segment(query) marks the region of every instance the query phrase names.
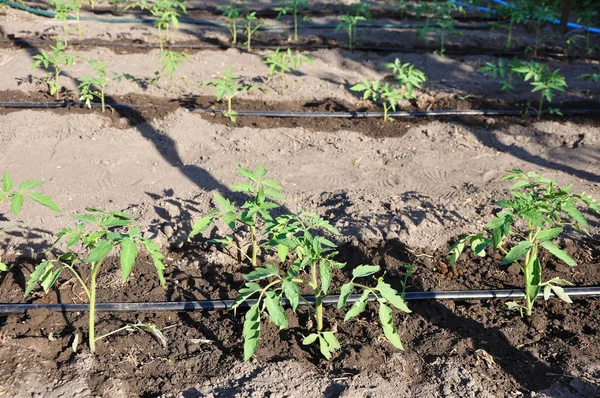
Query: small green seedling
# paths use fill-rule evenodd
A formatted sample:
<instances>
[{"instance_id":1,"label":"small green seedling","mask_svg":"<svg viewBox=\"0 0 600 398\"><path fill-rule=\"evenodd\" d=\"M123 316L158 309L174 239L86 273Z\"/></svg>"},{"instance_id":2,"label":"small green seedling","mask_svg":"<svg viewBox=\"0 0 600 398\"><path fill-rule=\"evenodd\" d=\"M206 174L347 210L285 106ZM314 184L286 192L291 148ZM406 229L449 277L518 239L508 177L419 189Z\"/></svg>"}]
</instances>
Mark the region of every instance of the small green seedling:
<instances>
[{"instance_id":1,"label":"small green seedling","mask_svg":"<svg viewBox=\"0 0 600 398\"><path fill-rule=\"evenodd\" d=\"M597 19L598 15L598 11L594 8L595 0L587 0L581 2L578 10L578 14L577 23L580 23L587 27L593 26L593 22ZM585 37L586 41L586 51L591 54L594 51L590 44L591 29L586 29Z\"/></svg>"},{"instance_id":2,"label":"small green seedling","mask_svg":"<svg viewBox=\"0 0 600 398\"><path fill-rule=\"evenodd\" d=\"M111 81L116 80L118 83L120 80L120 76L113 72L112 75L113 75L112 79L107 76L107 70L108 65L107 62L90 59L88 63L95 73L95 76L84 77L77 79L81 82L78 86L81 91L79 101L85 101L85 105L89 108L91 108L91 102L96 98L100 99L102 112L105 112L105 92L106 88Z\"/></svg>"},{"instance_id":3,"label":"small green seedling","mask_svg":"<svg viewBox=\"0 0 600 398\"><path fill-rule=\"evenodd\" d=\"M561 287L572 283L557 277L542 283L542 267L540 249L544 249L554 257L570 266L576 266L575 261L553 241L562 233L565 227L571 226L577 230L587 233L588 222L583 214L576 206L580 202L596 213L600 215L600 205L588 195L571 193L571 186L558 187L555 181L543 177L533 172L525 173L518 169L511 169L502 181L516 181L511 188L513 199L496 202L503 209L485 226L492 230L491 234L480 233L466 236L458 240L449 250L449 265L455 264L465 247L469 245L476 256L484 257L488 246L501 251L504 255L501 265L517 264L523 272L525 291L525 302L523 306L514 302L508 303L509 308L524 310L526 316L531 316L533 304L542 289L546 301L552 292L563 301L570 303L570 299ZM528 226L523 234L518 229L521 222ZM513 241L512 237L518 241L509 249L505 248L506 244Z\"/></svg>"},{"instance_id":4,"label":"small green seedling","mask_svg":"<svg viewBox=\"0 0 600 398\"><path fill-rule=\"evenodd\" d=\"M62 212L50 196L44 195L41 193L31 191L42 185L43 181L41 180L32 180L23 182L16 187L15 188L12 178L5 171L2 178L2 184L0 192L0 204L9 201L11 205L10 208L11 213L15 216L19 215L22 209L26 197L29 198L38 203L56 212ZM8 271L8 266L0 259L0 271ZM0 228L0 232L4 231L7 228Z\"/></svg>"},{"instance_id":5,"label":"small green seedling","mask_svg":"<svg viewBox=\"0 0 600 398\"><path fill-rule=\"evenodd\" d=\"M364 17L366 21L370 21L372 18L371 9L371 5L367 2L363 0L359 0L357 3L351 4L351 7L355 16L362 16Z\"/></svg>"},{"instance_id":6,"label":"small green seedling","mask_svg":"<svg viewBox=\"0 0 600 398\"><path fill-rule=\"evenodd\" d=\"M278 12L276 19L280 19L284 15L289 13L293 15L294 31L294 41L297 42L298 40L298 14L304 9L309 7L308 1L304 0L288 0L288 2L284 3L280 6L273 9Z\"/></svg>"},{"instance_id":7,"label":"small green seedling","mask_svg":"<svg viewBox=\"0 0 600 398\"><path fill-rule=\"evenodd\" d=\"M227 19L226 23L229 31L232 37L232 43L237 45L237 22L240 18L242 11L243 11L241 7L239 7L232 3L218 7L223 11L223 13Z\"/></svg>"},{"instance_id":8,"label":"small green seedling","mask_svg":"<svg viewBox=\"0 0 600 398\"><path fill-rule=\"evenodd\" d=\"M162 51L159 56L159 64L162 66L161 73L165 71L168 73L171 84L171 90L173 90L175 83L175 74L176 70L182 63L192 61L189 55L183 52L172 51L166 50L168 51Z\"/></svg>"},{"instance_id":9,"label":"small green seedling","mask_svg":"<svg viewBox=\"0 0 600 398\"><path fill-rule=\"evenodd\" d=\"M540 97L539 106L537 110L538 119L540 119L542 114L544 99L551 103L555 91L564 92L567 85L564 77L559 74L559 69L551 71L546 64L539 64L533 61L522 66L514 67L512 70L524 76L524 81L532 80L531 85L533 86L532 93L535 92L540 91ZM557 114L562 116L562 114L558 108L548 108L549 114Z\"/></svg>"},{"instance_id":10,"label":"small green seedling","mask_svg":"<svg viewBox=\"0 0 600 398\"><path fill-rule=\"evenodd\" d=\"M340 29L344 29L348 35L348 48L353 49L356 44L357 39L356 36L357 25L359 21L363 21L367 19L362 16L353 15L346 13L340 19L340 23L336 27L335 32L339 31Z\"/></svg>"},{"instance_id":11,"label":"small green seedling","mask_svg":"<svg viewBox=\"0 0 600 398\"><path fill-rule=\"evenodd\" d=\"M26 287L25 296L29 295L39 283L47 294L64 270L70 271L80 284L89 302L89 346L91 351L95 352L96 342L112 333L95 338L95 323L96 281L107 256L115 249L120 250L120 262L122 279L124 283L130 276L138 254L138 246L143 246L152 259L158 275L161 286L165 288L163 256L158 245L143 237L139 226L132 226L133 217L128 213L117 211L110 211L89 207L86 214L74 216L77 223L74 228L64 228L58 235L53 247L62 241L66 241L66 252L58 255L55 259L48 259L40 263L32 273ZM78 254L82 250L72 249L78 244L88 252L87 258L81 260ZM78 267L88 267L90 275L87 284Z\"/></svg>"},{"instance_id":12,"label":"small green seedling","mask_svg":"<svg viewBox=\"0 0 600 398\"><path fill-rule=\"evenodd\" d=\"M183 3L183 0L157 0L151 3L147 0L139 0L126 6L125 10L136 7L138 7L143 10L148 10L156 18L155 25L158 30L158 34L160 50L162 51L164 47L164 43L170 41L171 25L175 31L178 27L179 22L178 18L181 16L180 11L186 14L187 10Z\"/></svg>"},{"instance_id":13,"label":"small green seedling","mask_svg":"<svg viewBox=\"0 0 600 398\"><path fill-rule=\"evenodd\" d=\"M416 18L419 19L423 16L425 16L425 23L416 29L416 37L418 38L423 37L427 46L429 43L429 34L432 30L431 25L431 19L435 14L436 7L434 3L430 2L420 2L415 8Z\"/></svg>"},{"instance_id":14,"label":"small green seedling","mask_svg":"<svg viewBox=\"0 0 600 398\"><path fill-rule=\"evenodd\" d=\"M249 298L257 298L258 302L252 305L246 314L243 331L244 341L244 360L249 360L257 348L260 335L262 313L267 313L270 320L280 329L288 328L288 319L282 304L282 299L288 299L294 312L301 300L306 301L300 294L301 286L310 289L316 298L314 304L306 302L315 317L316 331L304 337L303 344L308 345L318 342L321 354L328 359L341 347L333 331L325 330L324 298L339 291L338 309L343 309L354 289L361 289L362 293L346 314L343 321L347 321L361 314L365 309L369 299L375 298L379 304L379 316L385 337L398 349L404 349L394 323L392 306L404 312L410 312L403 299L396 290L379 278L375 287L357 283L356 279L370 276L380 271L380 266L362 265L354 268L351 281L337 288L332 288L333 270L345 267L344 263L336 261L336 245L324 236L323 232L333 235L339 235L338 231L326 220L314 213L301 212L297 215L288 214L274 217L272 211L280 206L269 199L284 200L280 192L282 188L275 182L266 178L267 170L260 164L254 172L238 167L238 172L248 181L231 187L233 191L243 192L251 196L239 210L228 200L218 195L214 196L219 208L202 217L195 223L191 236L201 233L210 227L216 218L220 218L238 235L249 229L251 236L251 257L238 245L238 250L248 258L254 267L245 277L248 283L241 289L233 306L234 310ZM258 266L256 254L260 251L277 256L280 264L266 264ZM233 236L227 235L222 239L215 240L226 246L233 245L236 240Z\"/></svg>"},{"instance_id":15,"label":"small green seedling","mask_svg":"<svg viewBox=\"0 0 600 398\"><path fill-rule=\"evenodd\" d=\"M588 81L590 80L594 82L600 82L600 74L593 73L591 74L583 74L578 77L578 80L583 81Z\"/></svg>"},{"instance_id":16,"label":"small green seedling","mask_svg":"<svg viewBox=\"0 0 600 398\"><path fill-rule=\"evenodd\" d=\"M513 69L526 65L525 61L520 61L515 57L510 61L500 58L495 62L486 62L484 66L476 70L481 73L491 73L493 80L500 79L501 89L503 91L510 91L514 90L513 81L516 73Z\"/></svg>"},{"instance_id":17,"label":"small green seedling","mask_svg":"<svg viewBox=\"0 0 600 398\"><path fill-rule=\"evenodd\" d=\"M63 25L63 39L66 44L68 39L67 20L71 14L76 12L77 7L76 3L80 3L73 0L50 0L50 3L54 9L55 13L54 18L62 21Z\"/></svg>"},{"instance_id":18,"label":"small green seedling","mask_svg":"<svg viewBox=\"0 0 600 398\"><path fill-rule=\"evenodd\" d=\"M555 10L551 7L546 5L533 5L529 17L535 24L536 35L534 43L534 56L537 56L539 45L541 41L544 37L542 35L541 27L549 21L547 20L556 21L558 16Z\"/></svg>"},{"instance_id":19,"label":"small green seedling","mask_svg":"<svg viewBox=\"0 0 600 398\"><path fill-rule=\"evenodd\" d=\"M456 29L454 20L452 16L452 12L457 11L464 13L465 12L463 7L450 2L446 2L438 5L435 11L435 17L436 27L433 29L440 40L440 46L439 55L444 56L445 54L445 43L448 35L461 35L463 34Z\"/></svg>"},{"instance_id":20,"label":"small green seedling","mask_svg":"<svg viewBox=\"0 0 600 398\"><path fill-rule=\"evenodd\" d=\"M399 83L401 92L404 99L412 99L416 98L414 91L415 88L421 88L421 86L427 79L425 73L409 63L402 63L397 57L393 63L384 64L384 69L392 69L392 73L394 77Z\"/></svg>"},{"instance_id":21,"label":"small green seedling","mask_svg":"<svg viewBox=\"0 0 600 398\"><path fill-rule=\"evenodd\" d=\"M285 90L285 73L297 70L301 66L304 61L312 65L313 63L312 59L298 52L294 53L289 49L285 52L280 52L279 48L274 51L267 53L264 58L265 58L264 63L269 66L269 79L279 74L281 79L282 90Z\"/></svg>"},{"instance_id":22,"label":"small green seedling","mask_svg":"<svg viewBox=\"0 0 600 398\"><path fill-rule=\"evenodd\" d=\"M351 91L363 92L363 100L372 100L373 102L377 102L381 101L384 109L384 121L393 121L394 119L388 115L389 110L396 111L398 101L405 98L399 87L386 82L382 84L380 80L376 80L370 83L367 79L363 79L363 82L355 85L350 88Z\"/></svg>"},{"instance_id":23,"label":"small green seedling","mask_svg":"<svg viewBox=\"0 0 600 398\"><path fill-rule=\"evenodd\" d=\"M244 29L247 39L246 43L247 47L247 51L251 51L251 42L252 36L256 33L259 28L265 24L261 22L257 23L253 22L258 19L256 16L256 12L252 12L247 14L244 18Z\"/></svg>"},{"instance_id":24,"label":"small green seedling","mask_svg":"<svg viewBox=\"0 0 600 398\"><path fill-rule=\"evenodd\" d=\"M59 92L62 87L58 79L63 68L73 65L74 57L66 52L67 45L57 38L56 46L51 46L51 53L41 49L41 53L33 56L34 61L32 69L33 71L42 64L46 70L52 69L53 70L48 72L41 78L49 85L49 93L57 99L59 98Z\"/></svg>"},{"instance_id":25,"label":"small green seedling","mask_svg":"<svg viewBox=\"0 0 600 398\"><path fill-rule=\"evenodd\" d=\"M254 84L239 84L240 76L234 74L229 66L227 66L227 71L222 74L221 77L209 82L204 82L198 85L198 87L213 86L217 94L216 98L220 103L224 96L227 100L228 110L222 114L234 122L236 121L237 113L236 111L232 110L232 99L241 92L249 92L253 89L257 89L262 92L265 92L262 88Z\"/></svg>"},{"instance_id":26,"label":"small green seedling","mask_svg":"<svg viewBox=\"0 0 600 398\"><path fill-rule=\"evenodd\" d=\"M506 48L510 48L512 41L513 27L514 29L515 24L522 24L528 20L528 16L527 5L525 1L521 0L517 0L511 4L505 5L500 6L498 9L501 14L507 17L509 21L508 30L508 34L505 46Z\"/></svg>"}]
</instances>

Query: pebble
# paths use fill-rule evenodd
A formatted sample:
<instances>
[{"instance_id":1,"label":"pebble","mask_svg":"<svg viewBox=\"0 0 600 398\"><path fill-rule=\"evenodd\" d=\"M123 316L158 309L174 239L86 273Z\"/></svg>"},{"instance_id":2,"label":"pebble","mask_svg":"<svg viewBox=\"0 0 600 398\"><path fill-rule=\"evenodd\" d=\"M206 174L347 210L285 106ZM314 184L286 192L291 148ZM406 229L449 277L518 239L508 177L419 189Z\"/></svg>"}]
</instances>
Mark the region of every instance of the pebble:
<instances>
[{"instance_id":1,"label":"pebble","mask_svg":"<svg viewBox=\"0 0 600 398\"><path fill-rule=\"evenodd\" d=\"M507 272L512 275L519 275L521 271L520 267L517 264L513 263L508 267Z\"/></svg>"},{"instance_id":2,"label":"pebble","mask_svg":"<svg viewBox=\"0 0 600 398\"><path fill-rule=\"evenodd\" d=\"M174 230L172 226L168 225L167 225L163 228L163 232L167 238L171 238L174 234Z\"/></svg>"}]
</instances>

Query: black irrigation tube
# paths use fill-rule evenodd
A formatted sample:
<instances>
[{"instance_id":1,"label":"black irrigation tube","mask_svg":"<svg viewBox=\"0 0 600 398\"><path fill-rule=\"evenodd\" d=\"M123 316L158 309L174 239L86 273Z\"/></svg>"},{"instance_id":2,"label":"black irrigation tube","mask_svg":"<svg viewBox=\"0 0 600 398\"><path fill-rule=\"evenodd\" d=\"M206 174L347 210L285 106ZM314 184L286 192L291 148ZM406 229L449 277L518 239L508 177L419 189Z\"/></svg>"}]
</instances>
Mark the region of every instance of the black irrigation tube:
<instances>
[{"instance_id":1,"label":"black irrigation tube","mask_svg":"<svg viewBox=\"0 0 600 398\"><path fill-rule=\"evenodd\" d=\"M136 303L96 303L95 310L99 312L172 312L218 310L231 310L235 300L206 300L204 301L154 302ZM463 300L500 299L516 299L525 297L525 291L521 289L505 289L501 290L469 290L445 291L405 292L404 300L451 300L455 301ZM89 312L89 304L0 304L0 314L21 314L34 309L43 309L60 312ZM565 293L572 298L579 297L591 297L600 296L600 286L588 287L565 288ZM331 295L324 298L323 303L329 305L338 303L339 295ZM250 307L258 302L255 298L245 301L238 306L241 308ZM304 300L300 300L299 304L303 306L307 302L312 304L316 302L314 296L304 296ZM346 301L350 303L357 301L362 295L353 293ZM289 301L283 298L282 305L289 305ZM374 301L375 297L371 294L368 301ZM542 292L537 297L543 297Z\"/></svg>"},{"instance_id":2,"label":"black irrigation tube","mask_svg":"<svg viewBox=\"0 0 600 398\"><path fill-rule=\"evenodd\" d=\"M345 112L290 112L268 111L246 111L236 110L238 116L282 117L281 118L289 117L300 118L304 117L325 118L364 118L375 117L379 118L384 116L384 112L357 112L353 111ZM416 117L439 116L518 116L526 113L520 110L430 110L428 111L408 111L388 112L388 116L395 117ZM600 108L598 109L586 109L560 110L564 114L600 114ZM212 114L222 114L227 111L199 108L189 110ZM525 112L529 115L537 115L537 111L533 110Z\"/></svg>"},{"instance_id":3,"label":"black irrigation tube","mask_svg":"<svg viewBox=\"0 0 600 398\"><path fill-rule=\"evenodd\" d=\"M82 102L0 102L0 108L15 108L26 109L49 108L57 108L80 107L87 107L86 103ZM105 104L105 108L126 109L136 109L140 107L138 105L122 104L112 104L109 103ZM103 106L99 103L92 103L89 105L93 108L100 108Z\"/></svg>"}]
</instances>

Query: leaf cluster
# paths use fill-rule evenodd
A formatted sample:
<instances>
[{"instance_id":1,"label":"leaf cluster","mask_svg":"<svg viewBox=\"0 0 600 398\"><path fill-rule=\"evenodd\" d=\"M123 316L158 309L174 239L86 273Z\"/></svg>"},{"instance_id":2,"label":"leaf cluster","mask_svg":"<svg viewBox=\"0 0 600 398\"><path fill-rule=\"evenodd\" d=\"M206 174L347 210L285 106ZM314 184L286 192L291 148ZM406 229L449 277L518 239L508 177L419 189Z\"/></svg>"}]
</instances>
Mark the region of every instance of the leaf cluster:
<instances>
[{"instance_id":1,"label":"leaf cluster","mask_svg":"<svg viewBox=\"0 0 600 398\"><path fill-rule=\"evenodd\" d=\"M388 63L384 65L384 69L391 69L393 75L405 92L405 99L412 99L417 97L413 93L414 88L421 88L421 86L427 79L425 74L410 63L402 63L397 57L393 63Z\"/></svg>"},{"instance_id":2,"label":"leaf cluster","mask_svg":"<svg viewBox=\"0 0 600 398\"><path fill-rule=\"evenodd\" d=\"M47 70L52 69L41 78L48 84L50 91L50 95L57 95L61 87L58 78L63 68L73 64L74 58L72 55L66 52L67 45L57 38L56 45L50 47L52 51L48 52L42 49L40 54L33 55L34 62L32 67L32 71L41 65Z\"/></svg>"},{"instance_id":3,"label":"leaf cluster","mask_svg":"<svg viewBox=\"0 0 600 398\"><path fill-rule=\"evenodd\" d=\"M277 48L277 49L266 54L264 58L264 63L269 66L269 78L281 73L282 85L284 85L284 74L289 73L293 70L297 70L301 66L304 61L312 65L314 60L304 55L299 52L293 53L291 49L288 49L284 52Z\"/></svg>"}]
</instances>

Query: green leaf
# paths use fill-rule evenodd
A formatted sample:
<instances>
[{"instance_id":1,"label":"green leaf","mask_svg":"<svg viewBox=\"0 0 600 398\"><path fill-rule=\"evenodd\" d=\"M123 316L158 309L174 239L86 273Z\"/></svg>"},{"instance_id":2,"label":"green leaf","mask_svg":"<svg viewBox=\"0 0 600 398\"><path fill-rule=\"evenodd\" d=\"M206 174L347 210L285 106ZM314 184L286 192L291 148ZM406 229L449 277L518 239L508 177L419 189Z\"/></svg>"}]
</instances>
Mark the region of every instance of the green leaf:
<instances>
[{"instance_id":1,"label":"green leaf","mask_svg":"<svg viewBox=\"0 0 600 398\"><path fill-rule=\"evenodd\" d=\"M161 287L166 288L166 284L163 272L166 268L162 261L164 255L160 251L160 246L156 244L149 240L144 239L140 241L144 246L150 255L153 261L159 280Z\"/></svg>"},{"instance_id":2,"label":"green leaf","mask_svg":"<svg viewBox=\"0 0 600 398\"><path fill-rule=\"evenodd\" d=\"M111 251L113 247L113 243L109 241L105 240L99 240L91 251L88 257L85 261L87 263L95 263L105 258L107 254Z\"/></svg>"},{"instance_id":3,"label":"green leaf","mask_svg":"<svg viewBox=\"0 0 600 398\"><path fill-rule=\"evenodd\" d=\"M289 247L285 245L281 244L278 244L276 248L277 248L278 257L282 263L285 262L289 252Z\"/></svg>"},{"instance_id":4,"label":"green leaf","mask_svg":"<svg viewBox=\"0 0 600 398\"><path fill-rule=\"evenodd\" d=\"M4 172L2 180L3 186L3 190L6 194L7 193L12 189L13 185L13 181L11 177L6 173L8 172Z\"/></svg>"},{"instance_id":5,"label":"green leaf","mask_svg":"<svg viewBox=\"0 0 600 398\"><path fill-rule=\"evenodd\" d=\"M370 265L358 265L352 272L352 274L354 278L365 277L376 273L380 271L380 266Z\"/></svg>"},{"instance_id":6,"label":"green leaf","mask_svg":"<svg viewBox=\"0 0 600 398\"><path fill-rule=\"evenodd\" d=\"M391 308L384 304L380 302L379 315L380 321L386 338L395 347L401 350L404 350L401 340L393 321L393 312Z\"/></svg>"},{"instance_id":7,"label":"green leaf","mask_svg":"<svg viewBox=\"0 0 600 398\"><path fill-rule=\"evenodd\" d=\"M344 318L344 322L359 315L359 314L363 312L366 307L369 295L369 293L366 289L355 303L354 303L346 314Z\"/></svg>"},{"instance_id":8,"label":"green leaf","mask_svg":"<svg viewBox=\"0 0 600 398\"><path fill-rule=\"evenodd\" d=\"M213 223L214 219L213 215L208 215L201 218L194 223L192 230L189 235L190 239L191 238L203 232L210 227L211 224Z\"/></svg>"},{"instance_id":9,"label":"green leaf","mask_svg":"<svg viewBox=\"0 0 600 398\"><path fill-rule=\"evenodd\" d=\"M8 266L0 260L0 271L5 272L9 270Z\"/></svg>"},{"instance_id":10,"label":"green leaf","mask_svg":"<svg viewBox=\"0 0 600 398\"><path fill-rule=\"evenodd\" d=\"M562 227L558 227L556 228L541 230L537 235L537 240L541 242L547 241L551 240L557 236L561 233L562 233L563 229Z\"/></svg>"},{"instance_id":11,"label":"green leaf","mask_svg":"<svg viewBox=\"0 0 600 398\"><path fill-rule=\"evenodd\" d=\"M282 282L282 287L283 293L290 302L291 308L292 306L293 311L296 311L299 301L300 295L299 290L299 286L292 282L288 279L284 279Z\"/></svg>"},{"instance_id":12,"label":"green leaf","mask_svg":"<svg viewBox=\"0 0 600 398\"><path fill-rule=\"evenodd\" d=\"M331 359L331 354L336 350L341 348L339 343L333 332L327 331L326 332L322 332L320 336L319 335L320 350L323 356L327 359Z\"/></svg>"},{"instance_id":13,"label":"green leaf","mask_svg":"<svg viewBox=\"0 0 600 398\"><path fill-rule=\"evenodd\" d=\"M237 192L254 193L254 188L252 185L245 183L237 183L239 184L234 184L230 185L230 189L233 191Z\"/></svg>"},{"instance_id":14,"label":"green leaf","mask_svg":"<svg viewBox=\"0 0 600 398\"><path fill-rule=\"evenodd\" d=\"M14 193L12 197L11 198L11 209L12 213L16 216L19 214L22 209L24 198L22 194L18 193Z\"/></svg>"},{"instance_id":15,"label":"green leaf","mask_svg":"<svg viewBox=\"0 0 600 398\"><path fill-rule=\"evenodd\" d=\"M266 179L262 181L261 182L262 185L278 191L282 190L283 188L278 184L274 181L269 179Z\"/></svg>"},{"instance_id":16,"label":"green leaf","mask_svg":"<svg viewBox=\"0 0 600 398\"><path fill-rule=\"evenodd\" d=\"M451 248L449 250L448 255L448 259L449 265L453 265L457 262L465 247L466 241L468 240L469 236L464 236L466 237L461 238L455 242Z\"/></svg>"},{"instance_id":17,"label":"green leaf","mask_svg":"<svg viewBox=\"0 0 600 398\"><path fill-rule=\"evenodd\" d=\"M346 304L348 298L351 294L354 288L354 287L353 283L347 283L342 286L340 292L340 296L339 296L337 308L342 309Z\"/></svg>"},{"instance_id":18,"label":"green leaf","mask_svg":"<svg viewBox=\"0 0 600 398\"><path fill-rule=\"evenodd\" d=\"M218 193L214 193L214 199L217 204L225 213L228 212L235 212L235 206L227 199L226 199Z\"/></svg>"},{"instance_id":19,"label":"green leaf","mask_svg":"<svg viewBox=\"0 0 600 398\"><path fill-rule=\"evenodd\" d=\"M135 263L138 251L137 245L130 238L126 238L121 241L121 247L120 259L122 275L122 280L126 281L130 274Z\"/></svg>"},{"instance_id":20,"label":"green leaf","mask_svg":"<svg viewBox=\"0 0 600 398\"><path fill-rule=\"evenodd\" d=\"M527 277L525 283L526 297L532 301L536 298L540 290L541 276L541 265L538 257L536 256L532 261L532 266L528 279Z\"/></svg>"},{"instance_id":21,"label":"green leaf","mask_svg":"<svg viewBox=\"0 0 600 398\"><path fill-rule=\"evenodd\" d=\"M563 250L550 241L544 241L539 244L547 250L556 257L564 262L568 265L572 267L576 265L575 261Z\"/></svg>"},{"instance_id":22,"label":"green leaf","mask_svg":"<svg viewBox=\"0 0 600 398\"><path fill-rule=\"evenodd\" d=\"M52 270L53 266L52 261L46 260L39 264L31 274L28 282L26 288L24 296L28 296L43 276Z\"/></svg>"},{"instance_id":23,"label":"green leaf","mask_svg":"<svg viewBox=\"0 0 600 398\"><path fill-rule=\"evenodd\" d=\"M288 321L286 313L281 304L281 298L275 293L269 290L265 295L265 305L269 314L269 318L271 322L273 322L278 329L284 329L288 327Z\"/></svg>"},{"instance_id":24,"label":"green leaf","mask_svg":"<svg viewBox=\"0 0 600 398\"><path fill-rule=\"evenodd\" d=\"M407 306L403 298L399 295L397 291L388 284L382 281L380 281L375 289L380 292L381 296L389 303L398 309L404 312L408 313L412 312Z\"/></svg>"},{"instance_id":25,"label":"green leaf","mask_svg":"<svg viewBox=\"0 0 600 398\"><path fill-rule=\"evenodd\" d=\"M511 249L507 255L502 259L501 265L510 264L517 261L532 247L532 243L528 241L521 241Z\"/></svg>"},{"instance_id":26,"label":"green leaf","mask_svg":"<svg viewBox=\"0 0 600 398\"><path fill-rule=\"evenodd\" d=\"M551 287L552 290L558 298L568 303L572 303L572 301L569 296L565 293L563 288L559 286L554 286L553 284Z\"/></svg>"},{"instance_id":27,"label":"green leaf","mask_svg":"<svg viewBox=\"0 0 600 398\"><path fill-rule=\"evenodd\" d=\"M43 183L43 180L34 180L30 181L26 181L21 183L18 188L22 191L27 190L31 190L39 186Z\"/></svg>"},{"instance_id":28,"label":"green leaf","mask_svg":"<svg viewBox=\"0 0 600 398\"><path fill-rule=\"evenodd\" d=\"M238 173L244 177L245 178L250 180L251 181L256 183L257 182L257 178L255 174L251 171L247 169L240 167L237 168Z\"/></svg>"},{"instance_id":29,"label":"green leaf","mask_svg":"<svg viewBox=\"0 0 600 398\"><path fill-rule=\"evenodd\" d=\"M321 287L324 294L327 295L331 282L332 277L332 273L331 266L328 261L322 260L321 260L319 264L321 281Z\"/></svg>"},{"instance_id":30,"label":"green leaf","mask_svg":"<svg viewBox=\"0 0 600 398\"><path fill-rule=\"evenodd\" d=\"M41 281L41 285L45 293L47 293L56 281L62 271L63 267L60 267L60 268L53 272L47 273L43 276L43 280Z\"/></svg>"},{"instance_id":31,"label":"green leaf","mask_svg":"<svg viewBox=\"0 0 600 398\"><path fill-rule=\"evenodd\" d=\"M260 309L258 303L252 306L251 306L246 315L243 328L244 346L244 361L248 361L253 355L258 345L258 341L260 334Z\"/></svg>"},{"instance_id":32,"label":"green leaf","mask_svg":"<svg viewBox=\"0 0 600 398\"><path fill-rule=\"evenodd\" d=\"M251 281L255 281L267 278L273 276L278 275L279 271L277 265L267 264L263 267L259 267L254 270L246 275L245 276L246 280Z\"/></svg>"},{"instance_id":33,"label":"green leaf","mask_svg":"<svg viewBox=\"0 0 600 398\"><path fill-rule=\"evenodd\" d=\"M569 199L561 204L561 209L577 222L579 224L583 227L587 227L588 223L584 216L577 208L573 199Z\"/></svg>"},{"instance_id":34,"label":"green leaf","mask_svg":"<svg viewBox=\"0 0 600 398\"><path fill-rule=\"evenodd\" d=\"M260 179L262 179L265 175L266 177L267 171L263 165L259 164L256 169L255 171L255 175Z\"/></svg>"},{"instance_id":35,"label":"green leaf","mask_svg":"<svg viewBox=\"0 0 600 398\"><path fill-rule=\"evenodd\" d=\"M302 342L303 345L308 345L312 344L316 341L319 336L317 333L312 333L304 338Z\"/></svg>"},{"instance_id":36,"label":"green leaf","mask_svg":"<svg viewBox=\"0 0 600 398\"><path fill-rule=\"evenodd\" d=\"M252 282L246 283L246 287L240 289L232 307L235 310L241 303L245 301L254 294L261 291L263 289L257 283Z\"/></svg>"}]
</instances>

